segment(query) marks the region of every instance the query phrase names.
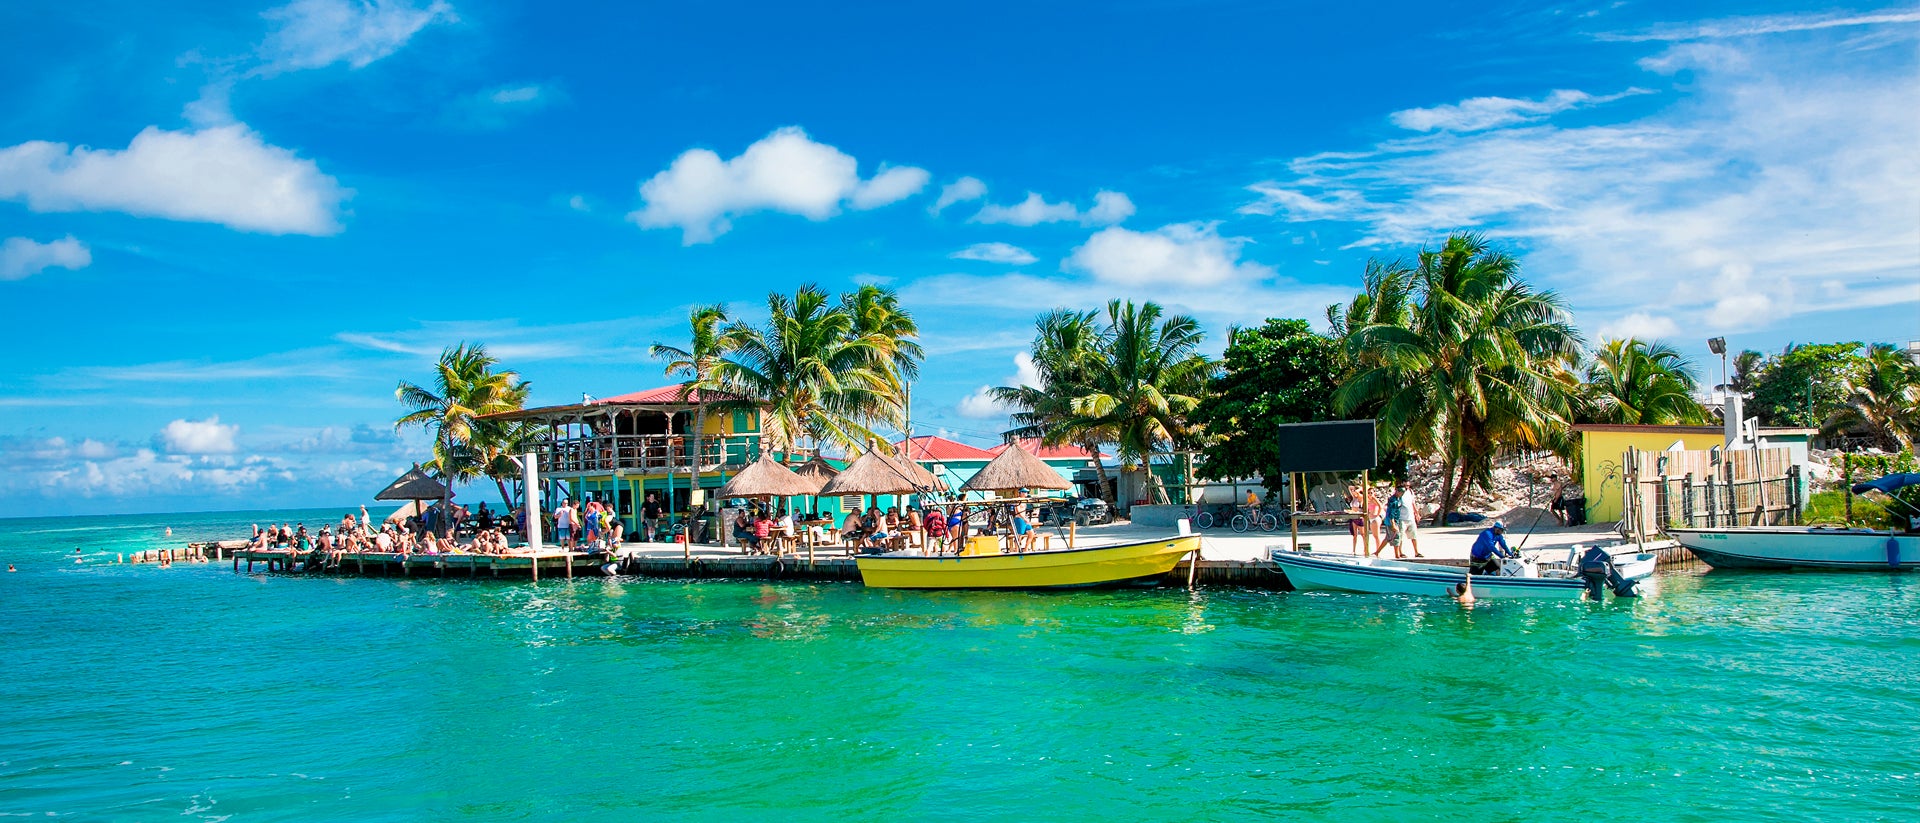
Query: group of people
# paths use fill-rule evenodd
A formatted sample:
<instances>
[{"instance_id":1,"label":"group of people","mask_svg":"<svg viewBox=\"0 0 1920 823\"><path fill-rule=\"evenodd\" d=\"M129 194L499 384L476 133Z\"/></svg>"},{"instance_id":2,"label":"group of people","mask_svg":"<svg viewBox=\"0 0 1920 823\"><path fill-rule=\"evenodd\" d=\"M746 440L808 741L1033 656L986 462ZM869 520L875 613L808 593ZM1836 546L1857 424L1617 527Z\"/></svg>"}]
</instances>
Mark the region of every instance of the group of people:
<instances>
[{"instance_id":1,"label":"group of people","mask_svg":"<svg viewBox=\"0 0 1920 823\"><path fill-rule=\"evenodd\" d=\"M959 552L975 529L963 506L943 507L925 503L917 507L869 507L864 513L857 510L846 513L834 535L832 517L820 515L798 519L784 509L770 511L763 509L741 510L732 523L733 535L752 555L772 552L774 539L797 539L803 530L817 546L837 544L865 551L883 551L920 546L930 553ZM987 530L998 528L1014 537L1014 550L1031 550L1035 533L1024 504L1014 504L988 519Z\"/></svg>"},{"instance_id":2,"label":"group of people","mask_svg":"<svg viewBox=\"0 0 1920 823\"><path fill-rule=\"evenodd\" d=\"M1396 558L1406 557L1402 546L1409 544L1414 558L1420 558L1418 522L1420 514L1418 504L1406 481L1397 481L1384 495L1381 490L1356 484L1347 488L1347 506L1349 511L1357 512L1363 516L1348 522L1355 554L1363 553L1363 539L1372 546L1371 556L1380 556L1390 545Z\"/></svg>"},{"instance_id":3,"label":"group of people","mask_svg":"<svg viewBox=\"0 0 1920 823\"><path fill-rule=\"evenodd\" d=\"M563 500L552 512L553 537L556 544L569 549L582 548L592 551L603 550L618 547L625 539L625 524L611 505L595 500L590 500L580 507L575 507L571 500ZM648 494L649 505L657 506L652 494Z\"/></svg>"},{"instance_id":4,"label":"group of people","mask_svg":"<svg viewBox=\"0 0 1920 823\"><path fill-rule=\"evenodd\" d=\"M417 517L376 524L363 506L357 518L352 512L345 513L338 524L323 525L316 531L309 531L305 524L255 525L248 549L285 549L309 557L309 562L322 559L328 567L337 566L342 555L348 553L445 554L459 553L503 555L509 553L509 541L499 522L490 517L485 527L477 529L470 540L462 541L450 536L442 536Z\"/></svg>"}]
</instances>

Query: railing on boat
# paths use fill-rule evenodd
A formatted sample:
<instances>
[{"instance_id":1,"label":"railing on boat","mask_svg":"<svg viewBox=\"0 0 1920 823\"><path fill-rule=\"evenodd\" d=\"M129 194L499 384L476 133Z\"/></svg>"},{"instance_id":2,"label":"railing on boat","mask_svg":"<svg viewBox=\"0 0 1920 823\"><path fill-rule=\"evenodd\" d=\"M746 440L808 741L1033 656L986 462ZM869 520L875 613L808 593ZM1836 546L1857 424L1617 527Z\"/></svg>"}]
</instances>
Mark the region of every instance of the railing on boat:
<instances>
[{"instance_id":1,"label":"railing on boat","mask_svg":"<svg viewBox=\"0 0 1920 823\"><path fill-rule=\"evenodd\" d=\"M535 442L542 473L562 475L620 471L647 473L660 472L690 472L694 465L693 438L686 435L604 435L591 437L545 438ZM700 437L698 461L702 471L745 466L757 460L766 443L762 434Z\"/></svg>"}]
</instances>

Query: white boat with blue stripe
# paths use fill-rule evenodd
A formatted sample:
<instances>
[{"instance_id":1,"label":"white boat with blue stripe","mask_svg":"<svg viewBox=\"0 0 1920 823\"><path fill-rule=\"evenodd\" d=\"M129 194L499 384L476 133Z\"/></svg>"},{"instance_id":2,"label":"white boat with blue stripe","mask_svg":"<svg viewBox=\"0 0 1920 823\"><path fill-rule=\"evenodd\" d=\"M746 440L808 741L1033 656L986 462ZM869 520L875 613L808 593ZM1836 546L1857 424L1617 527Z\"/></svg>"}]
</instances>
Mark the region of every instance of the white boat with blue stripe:
<instances>
[{"instance_id":1,"label":"white boat with blue stripe","mask_svg":"<svg viewBox=\"0 0 1920 823\"><path fill-rule=\"evenodd\" d=\"M1463 567L1409 562L1385 558L1291 550L1283 547L1270 551L1270 560L1279 566L1295 589L1458 597L1468 579L1468 570ZM1471 585L1476 598L1577 599L1611 587L1617 595L1630 596L1634 581L1614 573L1614 583L1606 580L1612 566L1596 571L1597 578L1591 581L1581 573L1544 574L1532 560L1507 559L1500 575L1473 575ZM1607 554L1602 550L1596 550L1602 558Z\"/></svg>"}]
</instances>

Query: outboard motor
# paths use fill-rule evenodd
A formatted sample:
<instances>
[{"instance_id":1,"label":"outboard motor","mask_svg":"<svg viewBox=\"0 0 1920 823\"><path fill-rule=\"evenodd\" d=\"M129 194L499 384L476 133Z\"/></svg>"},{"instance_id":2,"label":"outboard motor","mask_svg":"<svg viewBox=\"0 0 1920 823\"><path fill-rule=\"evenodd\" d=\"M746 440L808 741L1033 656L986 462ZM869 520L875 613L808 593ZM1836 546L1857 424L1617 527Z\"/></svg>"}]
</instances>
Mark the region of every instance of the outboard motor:
<instances>
[{"instance_id":1,"label":"outboard motor","mask_svg":"<svg viewBox=\"0 0 1920 823\"><path fill-rule=\"evenodd\" d=\"M1610 554L1600 547L1587 548L1579 560L1577 567L1579 576L1586 584L1587 596L1594 601L1603 600L1606 589L1611 589L1616 597L1636 597L1635 581L1624 579L1612 563Z\"/></svg>"}]
</instances>

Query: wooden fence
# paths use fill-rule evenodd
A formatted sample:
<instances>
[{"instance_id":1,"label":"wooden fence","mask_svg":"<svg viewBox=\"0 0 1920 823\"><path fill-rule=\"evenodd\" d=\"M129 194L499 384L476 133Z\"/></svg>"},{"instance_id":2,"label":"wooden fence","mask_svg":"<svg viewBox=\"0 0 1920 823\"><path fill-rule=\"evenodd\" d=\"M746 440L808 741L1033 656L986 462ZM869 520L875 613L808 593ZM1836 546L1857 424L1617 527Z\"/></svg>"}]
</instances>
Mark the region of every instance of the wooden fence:
<instances>
[{"instance_id":1,"label":"wooden fence","mask_svg":"<svg viewBox=\"0 0 1920 823\"><path fill-rule=\"evenodd\" d=\"M1803 505L1798 467L1794 465L1788 447L1705 451L1629 451L1626 461L1624 529L1628 536L1658 535L1670 527L1706 528L1781 524L1797 521Z\"/></svg>"}]
</instances>

